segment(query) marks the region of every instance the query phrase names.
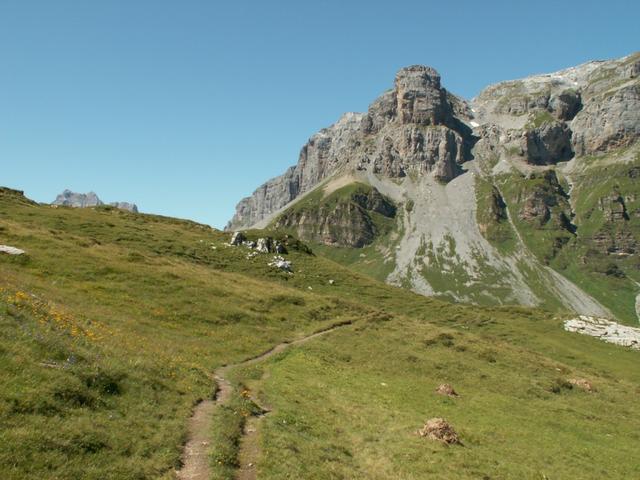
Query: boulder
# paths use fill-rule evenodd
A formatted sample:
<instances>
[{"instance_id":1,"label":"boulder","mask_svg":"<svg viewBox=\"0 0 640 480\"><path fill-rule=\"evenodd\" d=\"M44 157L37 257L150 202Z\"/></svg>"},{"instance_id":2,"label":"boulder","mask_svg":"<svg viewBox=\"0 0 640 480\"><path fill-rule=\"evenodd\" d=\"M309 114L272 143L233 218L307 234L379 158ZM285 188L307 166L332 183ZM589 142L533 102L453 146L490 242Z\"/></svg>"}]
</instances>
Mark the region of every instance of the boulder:
<instances>
[{"instance_id":1,"label":"boulder","mask_svg":"<svg viewBox=\"0 0 640 480\"><path fill-rule=\"evenodd\" d=\"M261 253L268 253L272 252L273 245L273 241L270 237L266 237L264 238L259 238L257 241L256 248L255 246L256 251L260 252Z\"/></svg>"},{"instance_id":2,"label":"boulder","mask_svg":"<svg viewBox=\"0 0 640 480\"><path fill-rule=\"evenodd\" d=\"M451 397L456 397L460 396L458 394L450 384L442 384L437 387L436 392L437 394L446 396Z\"/></svg>"},{"instance_id":3,"label":"boulder","mask_svg":"<svg viewBox=\"0 0 640 480\"><path fill-rule=\"evenodd\" d=\"M242 232L238 231L233 233L231 239L230 244L236 246L242 245L245 241L246 237Z\"/></svg>"}]
</instances>

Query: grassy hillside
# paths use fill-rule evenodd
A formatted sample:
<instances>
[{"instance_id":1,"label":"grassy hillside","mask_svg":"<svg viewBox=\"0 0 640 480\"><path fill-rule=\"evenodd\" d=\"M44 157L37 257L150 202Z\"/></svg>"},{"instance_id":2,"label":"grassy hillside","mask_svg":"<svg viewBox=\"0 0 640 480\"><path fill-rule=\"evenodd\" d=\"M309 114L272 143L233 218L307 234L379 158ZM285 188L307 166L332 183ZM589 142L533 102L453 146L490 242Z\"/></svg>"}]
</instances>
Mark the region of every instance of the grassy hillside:
<instances>
[{"instance_id":1,"label":"grassy hillside","mask_svg":"<svg viewBox=\"0 0 640 480\"><path fill-rule=\"evenodd\" d=\"M292 245L287 256L296 272L292 276L266 265L273 255L248 256L245 247L228 247L229 235L192 222L126 212L110 208L72 209L36 205L15 192L0 189L0 242L27 250L25 257L0 256L0 476L7 479L40 478L72 479L173 478L185 439L187 420L196 401L214 394L213 369L251 357L273 346L348 319L354 324L282 353L254 366L232 370L233 381L252 390L273 411L259 424L258 478L470 478L634 478L640 474L634 458L640 422L631 412L640 389L636 353L561 331L561 320L541 311L518 308L485 309L444 303L380 283ZM215 412L211 449L214 478L232 478L243 418L257 410L239 394L229 406ZM459 432L463 445L447 447L413 434L429 417L445 416ZM461 395L457 400L434 395L438 382L451 382ZM592 394L569 386L568 378L588 378L598 390Z\"/></svg>"}]
</instances>

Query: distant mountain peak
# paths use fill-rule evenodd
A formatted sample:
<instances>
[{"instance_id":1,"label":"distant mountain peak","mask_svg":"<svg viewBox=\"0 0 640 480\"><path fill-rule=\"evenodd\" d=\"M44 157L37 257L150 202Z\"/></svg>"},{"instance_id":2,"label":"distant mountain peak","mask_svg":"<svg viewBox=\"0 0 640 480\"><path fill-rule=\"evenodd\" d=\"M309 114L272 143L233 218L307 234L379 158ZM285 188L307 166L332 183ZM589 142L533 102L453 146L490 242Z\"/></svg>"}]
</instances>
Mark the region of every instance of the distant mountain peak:
<instances>
[{"instance_id":1,"label":"distant mountain peak","mask_svg":"<svg viewBox=\"0 0 640 480\"><path fill-rule=\"evenodd\" d=\"M74 192L66 188L62 193L58 195L51 205L67 206L77 208L82 208L99 206L106 204L98 196L95 192L91 191L87 193L80 193ZM138 213L138 208L136 204L127 202L110 202L108 205L135 213Z\"/></svg>"}]
</instances>

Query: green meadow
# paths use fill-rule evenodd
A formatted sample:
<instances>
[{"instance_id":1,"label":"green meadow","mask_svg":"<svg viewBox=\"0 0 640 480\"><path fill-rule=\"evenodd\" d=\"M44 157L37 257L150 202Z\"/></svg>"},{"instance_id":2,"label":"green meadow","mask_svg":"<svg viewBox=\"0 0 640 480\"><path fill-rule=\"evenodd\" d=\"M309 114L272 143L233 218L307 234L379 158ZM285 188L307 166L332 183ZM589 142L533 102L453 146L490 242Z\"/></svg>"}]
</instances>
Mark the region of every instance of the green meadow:
<instances>
[{"instance_id":1,"label":"green meadow","mask_svg":"<svg viewBox=\"0 0 640 480\"><path fill-rule=\"evenodd\" d=\"M258 419L256 469L258 479L477 479L640 478L640 466L636 460L640 421L634 409L640 390L639 353L562 331L564 315L519 307L488 308L450 304L392 287L335 263L290 237L287 241L293 275L268 266L273 254L248 255L248 248L228 246L230 235L190 221L122 211L108 207L81 209L57 208L33 203L16 192L0 189L0 242L26 250L23 256L0 255L0 477L4 479L172 479L179 466L190 416L197 401L215 395L214 370L257 355L276 345L344 322L340 328L251 365L229 370L229 378L236 387L230 402L214 410L210 446L212 478L234 479L245 422L261 412L247 393L270 412ZM448 446L415 434L433 416L446 418L460 435L461 444ZM434 393L440 383L451 383L460 395L454 399ZM586 379L595 387L591 393L569 383L575 378ZM268 235L284 240L284 233L253 231L250 238Z\"/></svg>"}]
</instances>

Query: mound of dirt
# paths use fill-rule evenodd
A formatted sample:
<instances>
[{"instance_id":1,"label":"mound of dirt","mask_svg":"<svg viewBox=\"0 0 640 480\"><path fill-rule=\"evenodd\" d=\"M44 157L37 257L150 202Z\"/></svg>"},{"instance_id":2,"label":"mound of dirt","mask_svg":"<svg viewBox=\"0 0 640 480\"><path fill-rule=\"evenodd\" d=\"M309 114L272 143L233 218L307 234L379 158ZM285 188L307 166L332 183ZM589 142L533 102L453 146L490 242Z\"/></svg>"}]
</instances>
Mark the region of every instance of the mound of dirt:
<instances>
[{"instance_id":1,"label":"mound of dirt","mask_svg":"<svg viewBox=\"0 0 640 480\"><path fill-rule=\"evenodd\" d=\"M442 384L437 387L436 392L438 394L450 397L456 397L460 396L458 394L450 384Z\"/></svg>"},{"instance_id":2,"label":"mound of dirt","mask_svg":"<svg viewBox=\"0 0 640 480\"><path fill-rule=\"evenodd\" d=\"M575 379L569 379L569 383L575 386L588 392L592 392L595 390L592 384L592 383L585 379L581 378L577 378Z\"/></svg>"},{"instance_id":3,"label":"mound of dirt","mask_svg":"<svg viewBox=\"0 0 640 480\"><path fill-rule=\"evenodd\" d=\"M446 444L456 444L460 443L458 435L450 424L444 418L432 418L427 421L422 429L417 432L420 436L429 438L429 439L442 442Z\"/></svg>"}]
</instances>

